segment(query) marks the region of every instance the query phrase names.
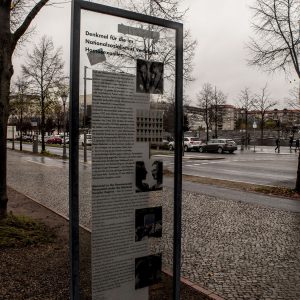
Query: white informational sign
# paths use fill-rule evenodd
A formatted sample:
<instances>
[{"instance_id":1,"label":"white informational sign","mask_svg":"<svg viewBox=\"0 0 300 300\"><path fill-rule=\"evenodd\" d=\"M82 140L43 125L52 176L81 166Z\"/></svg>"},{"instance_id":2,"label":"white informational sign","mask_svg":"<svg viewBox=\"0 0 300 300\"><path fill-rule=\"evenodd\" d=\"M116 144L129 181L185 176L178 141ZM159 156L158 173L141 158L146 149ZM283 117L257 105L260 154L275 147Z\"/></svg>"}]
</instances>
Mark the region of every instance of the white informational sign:
<instances>
[{"instance_id":1,"label":"white informational sign","mask_svg":"<svg viewBox=\"0 0 300 300\"><path fill-rule=\"evenodd\" d=\"M161 254L149 253L148 244L148 238L160 238L162 230L162 214L161 207L153 208L148 208L149 192L162 189L162 161L149 161L149 142L155 139L159 139L162 128L162 116L160 112L150 111L150 95L146 93L137 93L136 88L136 76L123 73L113 73L101 71L93 71L93 90L92 133L93 138L92 153L92 279L93 299L113 300L128 299L148 299L148 286L160 281L161 263Z\"/></svg>"},{"instance_id":2,"label":"white informational sign","mask_svg":"<svg viewBox=\"0 0 300 300\"><path fill-rule=\"evenodd\" d=\"M257 127L257 125L255 121L253 123L253 129L256 129Z\"/></svg>"},{"instance_id":3,"label":"white informational sign","mask_svg":"<svg viewBox=\"0 0 300 300\"><path fill-rule=\"evenodd\" d=\"M9 125L8 127L7 125L7 138L8 140L12 140L16 138L17 134L16 126Z\"/></svg>"}]
</instances>

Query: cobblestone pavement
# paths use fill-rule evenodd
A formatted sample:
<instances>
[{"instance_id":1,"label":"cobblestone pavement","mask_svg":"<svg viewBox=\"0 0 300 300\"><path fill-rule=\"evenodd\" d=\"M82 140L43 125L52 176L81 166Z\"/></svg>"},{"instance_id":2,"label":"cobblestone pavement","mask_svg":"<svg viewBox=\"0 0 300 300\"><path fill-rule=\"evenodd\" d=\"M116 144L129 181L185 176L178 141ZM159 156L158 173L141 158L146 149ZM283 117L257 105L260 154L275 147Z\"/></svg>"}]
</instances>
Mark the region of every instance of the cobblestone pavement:
<instances>
[{"instance_id":1,"label":"cobblestone pavement","mask_svg":"<svg viewBox=\"0 0 300 300\"><path fill-rule=\"evenodd\" d=\"M261 206L216 198L193 193L184 192L183 201L182 276L199 285L214 291L221 296L227 299L300 299L300 214L262 207ZM163 201L163 222L165 244L155 246L162 249L163 253L170 253L172 246L172 216L171 193L166 191ZM171 256L166 255L164 263L168 265L173 260ZM154 197L152 201L155 206L161 203L161 199Z\"/></svg>"},{"instance_id":2,"label":"cobblestone pavement","mask_svg":"<svg viewBox=\"0 0 300 300\"><path fill-rule=\"evenodd\" d=\"M205 195L197 193L183 192L183 207L182 270L182 276L197 284L213 291L227 299L275 299L300 300L300 214L262 206ZM55 211L67 216L68 212L68 173L67 166L54 162L47 166L29 156L18 156L8 160L8 181L10 186L40 202ZM163 237L160 243L153 241L154 252L163 251L164 267L169 269L172 264L172 243L173 221L172 192L166 187L162 193L156 192L151 193L151 205L163 205ZM80 207L81 221L86 226L90 227L90 168L86 174L83 167L81 177L81 193L84 197Z\"/></svg>"}]
</instances>

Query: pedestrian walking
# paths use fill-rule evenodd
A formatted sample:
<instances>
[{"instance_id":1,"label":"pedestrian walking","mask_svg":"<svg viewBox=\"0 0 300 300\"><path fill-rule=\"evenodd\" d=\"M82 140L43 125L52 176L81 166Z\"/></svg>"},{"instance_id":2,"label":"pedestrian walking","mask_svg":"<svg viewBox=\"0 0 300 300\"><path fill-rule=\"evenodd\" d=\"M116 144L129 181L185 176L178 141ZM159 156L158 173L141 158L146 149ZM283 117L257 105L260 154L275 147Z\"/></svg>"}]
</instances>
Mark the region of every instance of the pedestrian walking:
<instances>
[{"instance_id":1,"label":"pedestrian walking","mask_svg":"<svg viewBox=\"0 0 300 300\"><path fill-rule=\"evenodd\" d=\"M295 153L298 149L299 152L299 138L296 139L295 148Z\"/></svg>"},{"instance_id":2,"label":"pedestrian walking","mask_svg":"<svg viewBox=\"0 0 300 300\"><path fill-rule=\"evenodd\" d=\"M278 137L275 142L276 144L275 153L277 149L278 153L280 153L280 140Z\"/></svg>"},{"instance_id":3,"label":"pedestrian walking","mask_svg":"<svg viewBox=\"0 0 300 300\"><path fill-rule=\"evenodd\" d=\"M293 136L291 136L289 140L290 153L292 150L293 140L294 140Z\"/></svg>"}]
</instances>

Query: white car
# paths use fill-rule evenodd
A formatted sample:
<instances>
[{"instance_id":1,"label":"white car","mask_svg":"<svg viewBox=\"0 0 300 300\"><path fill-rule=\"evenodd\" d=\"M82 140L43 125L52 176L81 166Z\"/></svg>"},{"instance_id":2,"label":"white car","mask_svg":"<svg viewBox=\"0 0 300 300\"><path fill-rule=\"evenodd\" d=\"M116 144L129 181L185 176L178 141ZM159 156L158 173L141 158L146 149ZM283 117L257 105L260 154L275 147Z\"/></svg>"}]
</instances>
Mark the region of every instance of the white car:
<instances>
[{"instance_id":1,"label":"white car","mask_svg":"<svg viewBox=\"0 0 300 300\"><path fill-rule=\"evenodd\" d=\"M87 146L91 146L92 144L92 134L86 134L86 144ZM84 134L82 134L80 135L80 139L79 141L82 146L84 146Z\"/></svg>"},{"instance_id":2,"label":"white car","mask_svg":"<svg viewBox=\"0 0 300 300\"><path fill-rule=\"evenodd\" d=\"M195 151L199 151L200 146L202 143L202 142L199 138L195 137L184 137L184 150L185 152L195 150ZM175 149L175 142L173 141L169 143L169 150L171 150L171 151Z\"/></svg>"}]
</instances>

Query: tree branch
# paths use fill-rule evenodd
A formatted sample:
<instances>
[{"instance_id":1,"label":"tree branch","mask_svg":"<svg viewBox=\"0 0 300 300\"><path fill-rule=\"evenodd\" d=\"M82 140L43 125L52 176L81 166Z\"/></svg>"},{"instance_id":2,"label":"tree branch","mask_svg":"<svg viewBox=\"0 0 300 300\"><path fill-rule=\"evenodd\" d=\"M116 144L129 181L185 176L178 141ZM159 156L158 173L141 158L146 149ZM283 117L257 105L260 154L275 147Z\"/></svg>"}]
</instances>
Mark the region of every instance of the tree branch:
<instances>
[{"instance_id":1,"label":"tree branch","mask_svg":"<svg viewBox=\"0 0 300 300\"><path fill-rule=\"evenodd\" d=\"M21 37L25 33L32 21L38 13L49 0L41 0L36 4L28 14L23 22L19 27L13 34L13 47L14 49L18 41Z\"/></svg>"}]
</instances>

